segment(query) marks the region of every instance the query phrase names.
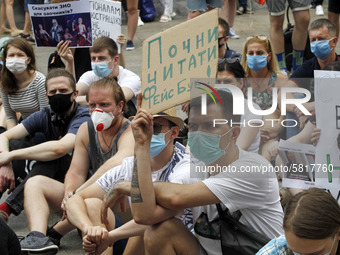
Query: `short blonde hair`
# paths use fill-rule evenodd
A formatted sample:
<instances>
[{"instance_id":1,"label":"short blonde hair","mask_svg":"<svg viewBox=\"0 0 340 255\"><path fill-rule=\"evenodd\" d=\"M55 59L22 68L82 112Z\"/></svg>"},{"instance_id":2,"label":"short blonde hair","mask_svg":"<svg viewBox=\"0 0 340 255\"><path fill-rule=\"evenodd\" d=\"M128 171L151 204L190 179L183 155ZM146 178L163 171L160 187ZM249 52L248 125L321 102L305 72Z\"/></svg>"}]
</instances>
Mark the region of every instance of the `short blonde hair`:
<instances>
[{"instance_id":1,"label":"short blonde hair","mask_svg":"<svg viewBox=\"0 0 340 255\"><path fill-rule=\"evenodd\" d=\"M250 44L257 43L262 44L267 52L272 54L270 61L267 64L268 69L270 73L276 73L280 70L279 69L275 54L272 47L270 40L268 38L264 39L260 39L258 36L254 35L249 39L246 42L243 49L243 53L242 57L241 64L245 71L246 77L250 76L249 75L250 69L247 64L247 55L248 47Z\"/></svg>"}]
</instances>

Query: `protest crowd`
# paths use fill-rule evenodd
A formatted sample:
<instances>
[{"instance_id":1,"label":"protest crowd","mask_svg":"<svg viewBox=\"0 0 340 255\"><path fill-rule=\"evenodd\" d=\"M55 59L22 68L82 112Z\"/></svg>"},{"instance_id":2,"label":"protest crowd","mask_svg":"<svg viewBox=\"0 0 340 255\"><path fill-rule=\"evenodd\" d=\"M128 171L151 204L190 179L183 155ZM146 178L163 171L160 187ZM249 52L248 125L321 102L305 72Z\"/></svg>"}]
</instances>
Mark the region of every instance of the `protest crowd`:
<instances>
[{"instance_id":1,"label":"protest crowd","mask_svg":"<svg viewBox=\"0 0 340 255\"><path fill-rule=\"evenodd\" d=\"M123 0L121 9L126 11L126 32L114 36L90 21L91 11L62 16L49 16L55 3L66 8L75 3L56 0L25 0L23 31L16 27L12 0L0 0L0 79L0 254L56 254L66 250L65 240L74 230L81 243L81 254L111 254L276 255L340 255L340 222L339 187L340 113L337 79L340 69L340 57L336 52L339 34L340 2L336 0L321 1L315 0L288 1L284 0L186 0L185 20L176 26L170 27L180 16L174 0ZM261 9L266 11L266 31L251 27L251 33L239 29L238 20L248 15L250 21ZM167 23L171 29L164 31L152 31L152 36L141 44L136 39L140 33L139 26L151 26L150 22ZM11 224L24 211L28 232L20 237ZM133 64L124 55L136 53L141 47L144 55L138 60L142 75L128 69ZM120 23L120 17L97 14L111 24ZM97 10L108 11L110 7L95 0ZM47 15L36 18L29 4ZM48 59L42 59L41 50L50 49ZM284 22L289 17L294 23L284 30ZM110 11L121 14L120 10L113 6ZM42 60L46 70L38 70Z\"/></svg>"}]
</instances>

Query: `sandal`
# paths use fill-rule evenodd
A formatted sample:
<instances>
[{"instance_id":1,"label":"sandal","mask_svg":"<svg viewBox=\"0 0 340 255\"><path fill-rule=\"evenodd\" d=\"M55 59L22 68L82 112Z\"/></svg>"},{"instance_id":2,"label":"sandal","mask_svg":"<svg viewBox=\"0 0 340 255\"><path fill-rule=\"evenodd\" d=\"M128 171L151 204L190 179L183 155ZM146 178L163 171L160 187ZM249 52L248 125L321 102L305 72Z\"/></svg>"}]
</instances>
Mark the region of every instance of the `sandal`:
<instances>
[{"instance_id":1,"label":"sandal","mask_svg":"<svg viewBox=\"0 0 340 255\"><path fill-rule=\"evenodd\" d=\"M163 23L168 22L172 20L171 16L170 16L163 14L160 19L161 20L159 21Z\"/></svg>"},{"instance_id":2,"label":"sandal","mask_svg":"<svg viewBox=\"0 0 340 255\"><path fill-rule=\"evenodd\" d=\"M27 40L28 42L35 43L35 40L29 35L31 34L26 34L28 35L21 33L17 36L19 37Z\"/></svg>"}]
</instances>

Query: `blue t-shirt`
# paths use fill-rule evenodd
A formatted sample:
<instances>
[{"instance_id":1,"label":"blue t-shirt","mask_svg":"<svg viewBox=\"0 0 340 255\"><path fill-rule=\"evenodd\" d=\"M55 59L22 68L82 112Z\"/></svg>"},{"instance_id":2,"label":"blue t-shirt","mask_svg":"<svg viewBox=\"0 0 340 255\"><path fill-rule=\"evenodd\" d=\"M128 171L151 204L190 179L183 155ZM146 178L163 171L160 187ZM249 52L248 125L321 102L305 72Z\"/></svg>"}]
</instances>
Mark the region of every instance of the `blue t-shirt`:
<instances>
[{"instance_id":1,"label":"blue t-shirt","mask_svg":"<svg viewBox=\"0 0 340 255\"><path fill-rule=\"evenodd\" d=\"M32 114L28 117L22 121L22 123L30 135L33 135L38 132L44 133L47 140L58 140L66 134L69 133L76 134L81 124L86 121L91 120L89 113L88 107L84 106L78 106L74 115L68 124L67 128L61 126L55 125L51 120L51 117L47 115L51 110L49 105L48 107L48 111L46 111L46 108ZM47 122L51 121L50 123Z\"/></svg>"}]
</instances>

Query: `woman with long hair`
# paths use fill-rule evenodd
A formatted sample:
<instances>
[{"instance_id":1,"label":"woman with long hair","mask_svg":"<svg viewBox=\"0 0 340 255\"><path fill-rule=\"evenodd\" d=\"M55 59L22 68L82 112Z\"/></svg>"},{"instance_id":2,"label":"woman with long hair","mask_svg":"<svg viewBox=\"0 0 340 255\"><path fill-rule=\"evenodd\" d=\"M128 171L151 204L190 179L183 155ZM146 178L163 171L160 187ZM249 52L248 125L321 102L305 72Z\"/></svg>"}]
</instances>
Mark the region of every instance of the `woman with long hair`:
<instances>
[{"instance_id":1,"label":"woman with long hair","mask_svg":"<svg viewBox=\"0 0 340 255\"><path fill-rule=\"evenodd\" d=\"M1 96L7 119L7 129L14 127L18 122L16 113L20 113L22 119L24 119L33 113L42 109L48 105L48 102L46 97L45 80L45 76L36 70L36 64L35 55L32 46L25 40L21 38L15 38L7 42L8 43L4 46L3 55L3 67L1 73Z\"/></svg>"},{"instance_id":2,"label":"woman with long hair","mask_svg":"<svg viewBox=\"0 0 340 255\"><path fill-rule=\"evenodd\" d=\"M279 70L277 62L269 39L264 35L255 35L248 37L243 50L243 55L241 63L245 71L248 83L248 87L252 87L252 94L253 102L259 105L262 110L267 110L272 108L273 98L273 88L277 88L278 92L287 79ZM273 113L268 115L263 115L263 120L264 124L261 128L261 145L262 143L261 153L267 160L271 161L271 157L269 153L269 148L271 143L277 141L279 138L279 134L282 128L281 121L284 119L281 115L279 107L276 107ZM277 121L265 121L273 119Z\"/></svg>"}]
</instances>

